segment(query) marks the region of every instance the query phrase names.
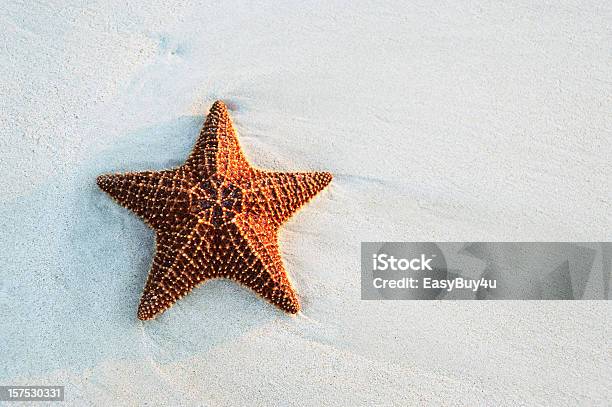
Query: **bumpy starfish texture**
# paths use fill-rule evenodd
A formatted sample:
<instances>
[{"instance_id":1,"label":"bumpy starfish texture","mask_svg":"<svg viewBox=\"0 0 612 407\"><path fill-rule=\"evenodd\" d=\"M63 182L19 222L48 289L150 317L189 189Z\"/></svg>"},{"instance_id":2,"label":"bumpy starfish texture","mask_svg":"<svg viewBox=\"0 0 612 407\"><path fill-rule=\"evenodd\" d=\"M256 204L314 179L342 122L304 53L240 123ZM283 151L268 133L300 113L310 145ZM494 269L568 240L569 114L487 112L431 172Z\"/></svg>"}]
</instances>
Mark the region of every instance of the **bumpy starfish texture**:
<instances>
[{"instance_id":1,"label":"bumpy starfish texture","mask_svg":"<svg viewBox=\"0 0 612 407\"><path fill-rule=\"evenodd\" d=\"M156 252L138 309L138 318L142 320L153 319L202 282L215 278L229 278L249 287L273 304L290 313L297 313L300 308L297 296L282 264L277 241L277 230L295 211L331 182L332 174L325 172L279 173L259 170L250 165L243 154L226 107L222 101L216 101L210 111L193 151L182 166L169 170L156 172L148 171L133 173L102 175L97 178L97 184L121 205L129 209L144 220L156 233Z\"/></svg>"}]
</instances>

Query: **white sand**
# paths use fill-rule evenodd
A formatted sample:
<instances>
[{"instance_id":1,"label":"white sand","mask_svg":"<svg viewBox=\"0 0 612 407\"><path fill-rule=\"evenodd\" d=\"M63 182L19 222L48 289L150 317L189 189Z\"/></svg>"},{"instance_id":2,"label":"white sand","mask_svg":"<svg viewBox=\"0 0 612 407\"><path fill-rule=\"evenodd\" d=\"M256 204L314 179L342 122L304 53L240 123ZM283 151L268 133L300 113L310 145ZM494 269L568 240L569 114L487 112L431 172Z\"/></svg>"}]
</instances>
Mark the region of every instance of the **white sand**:
<instances>
[{"instance_id":1,"label":"white sand","mask_svg":"<svg viewBox=\"0 0 612 407\"><path fill-rule=\"evenodd\" d=\"M431 2L397 1L395 5L328 1L299 6L271 5L265 2L216 2L212 5L187 5L180 1L162 1L155 5L102 1L86 6L60 1L4 2L0 5L0 307L0 384L64 384L69 405L158 405L349 405L371 403L382 405L608 405L612 399L612 309L609 302L366 302L359 299L359 245L361 241L609 240L612 223L612 113L612 8L609 1L513 2ZM202 286L154 322L137 321L136 309L154 249L152 231L97 190L94 176L107 171L161 169L179 164L191 149L208 107L218 97L228 102L245 151L255 165L274 170L329 170L336 175L333 184L288 224L281 235L283 259L300 293L304 312L296 317L287 316L232 282L217 281Z\"/></svg>"}]
</instances>

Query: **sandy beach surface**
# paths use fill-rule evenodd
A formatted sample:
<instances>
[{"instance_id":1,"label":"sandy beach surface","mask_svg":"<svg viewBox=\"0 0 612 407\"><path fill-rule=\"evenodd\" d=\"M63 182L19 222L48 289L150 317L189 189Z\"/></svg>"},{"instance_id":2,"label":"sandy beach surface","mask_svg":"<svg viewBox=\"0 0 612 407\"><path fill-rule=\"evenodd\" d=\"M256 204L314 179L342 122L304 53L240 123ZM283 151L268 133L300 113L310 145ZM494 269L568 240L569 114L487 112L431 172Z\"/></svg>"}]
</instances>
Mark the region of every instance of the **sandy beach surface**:
<instances>
[{"instance_id":1,"label":"sandy beach surface","mask_svg":"<svg viewBox=\"0 0 612 407\"><path fill-rule=\"evenodd\" d=\"M66 405L330 405L609 406L612 399L612 308L609 301L528 302L366 301L360 300L360 241L607 241L612 229L612 5L608 1L420 2L325 1L301 3L250 1L207 2L171 1L138 2L45 0L34 2L10 1L0 4L0 237L0 385L25 384L65 385ZM97 174L116 171L158 170L180 165L192 147L209 107L216 98L226 101L247 157L255 166L276 171L322 170L334 173L334 182L286 225L280 236L282 258L299 293L303 311L290 317L231 281L213 281L198 288L155 321L141 322L135 314L154 250L154 235L140 220L110 200L95 184Z\"/></svg>"}]
</instances>

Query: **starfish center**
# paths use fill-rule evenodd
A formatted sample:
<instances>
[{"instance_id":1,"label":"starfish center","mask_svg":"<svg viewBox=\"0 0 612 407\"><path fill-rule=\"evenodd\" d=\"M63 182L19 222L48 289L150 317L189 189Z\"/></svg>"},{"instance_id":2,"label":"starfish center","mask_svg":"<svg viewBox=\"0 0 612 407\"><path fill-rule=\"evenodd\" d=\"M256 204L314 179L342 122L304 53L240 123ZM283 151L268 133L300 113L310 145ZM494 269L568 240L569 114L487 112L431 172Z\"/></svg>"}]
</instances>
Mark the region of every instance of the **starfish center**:
<instances>
[{"instance_id":1,"label":"starfish center","mask_svg":"<svg viewBox=\"0 0 612 407\"><path fill-rule=\"evenodd\" d=\"M212 177L199 184L197 193L198 197L193 207L193 211L200 214L201 217L206 220L214 226L218 227L230 221L242 210L243 196L241 188L229 182L221 180L215 177Z\"/></svg>"}]
</instances>

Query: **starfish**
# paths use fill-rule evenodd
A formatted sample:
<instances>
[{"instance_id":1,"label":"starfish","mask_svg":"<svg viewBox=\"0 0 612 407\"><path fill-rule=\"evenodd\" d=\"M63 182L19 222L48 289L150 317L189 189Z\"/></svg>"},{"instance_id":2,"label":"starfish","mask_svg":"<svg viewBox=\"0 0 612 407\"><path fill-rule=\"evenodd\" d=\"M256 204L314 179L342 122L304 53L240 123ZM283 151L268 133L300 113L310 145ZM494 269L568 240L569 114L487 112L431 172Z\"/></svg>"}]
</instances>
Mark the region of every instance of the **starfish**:
<instances>
[{"instance_id":1,"label":"starfish","mask_svg":"<svg viewBox=\"0 0 612 407\"><path fill-rule=\"evenodd\" d=\"M329 172L302 172L284 173L264 171L250 165L243 154L225 104L217 100L213 105L192 151L183 165L170 170L101 175L97 179L98 186L120 204L133 212L155 231L156 251L140 302L137 315L140 320L150 320L166 310L195 287L208 280L218 278L228 278L250 288L274 305L289 313L297 313L300 309L298 298L281 261L277 235L279 228L300 207L330 183L332 176Z\"/></svg>"}]
</instances>

